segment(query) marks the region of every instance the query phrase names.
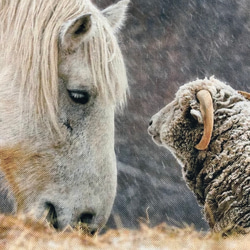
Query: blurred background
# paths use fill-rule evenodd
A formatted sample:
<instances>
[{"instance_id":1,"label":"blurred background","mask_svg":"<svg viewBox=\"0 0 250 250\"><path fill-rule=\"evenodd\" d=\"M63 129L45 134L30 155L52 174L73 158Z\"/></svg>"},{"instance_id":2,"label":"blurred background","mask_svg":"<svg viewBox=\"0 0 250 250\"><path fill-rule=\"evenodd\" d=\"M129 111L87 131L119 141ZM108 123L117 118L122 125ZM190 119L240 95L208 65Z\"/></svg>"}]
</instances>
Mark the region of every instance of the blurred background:
<instances>
[{"instance_id":1,"label":"blurred background","mask_svg":"<svg viewBox=\"0 0 250 250\"><path fill-rule=\"evenodd\" d=\"M181 169L175 159L166 149L156 146L147 133L147 127L151 116L174 98L175 93L182 84L200 78L214 76L235 88L250 92L250 0L156 0L152 1L138 0L131 0L127 21L119 36L120 43L126 62L131 93L128 99L128 104L123 114L116 117L116 149L118 165L118 191L113 210L107 227L123 226L131 228L138 228L138 221L147 221L151 227L162 222L177 226L193 225L199 230L208 228L195 198L182 179ZM111 0L95 0L96 5L103 8L117 1Z\"/></svg>"},{"instance_id":2,"label":"blurred background","mask_svg":"<svg viewBox=\"0 0 250 250\"><path fill-rule=\"evenodd\" d=\"M138 0L131 0L127 22L118 37L126 62L130 88L130 93L127 106L122 114L118 114L116 118L116 149L118 168L118 184L117 195L111 216L106 228L120 227L137 228L141 220L152 226L165 222L171 225L182 227L186 225L192 225L199 230L207 230L208 226L204 220L201 211L193 195L186 185L182 177L181 168L175 159L166 149L156 146L147 133L149 118L174 98L175 93L182 84L200 78L213 75L217 78L228 83L234 88L250 92L250 0L156 0L152 1ZM6 212L12 210L12 205L6 198L6 193L1 192L0 205L1 211ZM98 7L104 8L113 3L117 0L93 0Z\"/></svg>"}]
</instances>

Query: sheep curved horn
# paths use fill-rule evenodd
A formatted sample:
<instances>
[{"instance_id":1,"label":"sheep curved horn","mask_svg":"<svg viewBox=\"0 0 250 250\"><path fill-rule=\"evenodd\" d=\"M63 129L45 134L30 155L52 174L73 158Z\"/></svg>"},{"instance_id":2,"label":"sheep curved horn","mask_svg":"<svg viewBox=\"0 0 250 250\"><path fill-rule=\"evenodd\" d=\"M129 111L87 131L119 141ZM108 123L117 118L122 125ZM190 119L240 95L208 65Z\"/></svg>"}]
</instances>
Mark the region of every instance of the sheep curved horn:
<instances>
[{"instance_id":1,"label":"sheep curved horn","mask_svg":"<svg viewBox=\"0 0 250 250\"><path fill-rule=\"evenodd\" d=\"M213 103L211 95L209 91L205 90L200 90L197 94L197 99L198 99L200 103L200 107L201 113L203 119L204 125L204 130L203 135L200 141L195 147L196 149L201 150L205 150L208 146L210 142L212 134L213 128L214 118L214 114Z\"/></svg>"},{"instance_id":2,"label":"sheep curved horn","mask_svg":"<svg viewBox=\"0 0 250 250\"><path fill-rule=\"evenodd\" d=\"M243 91L238 91L239 95L240 94L247 99L250 100L250 93Z\"/></svg>"}]
</instances>

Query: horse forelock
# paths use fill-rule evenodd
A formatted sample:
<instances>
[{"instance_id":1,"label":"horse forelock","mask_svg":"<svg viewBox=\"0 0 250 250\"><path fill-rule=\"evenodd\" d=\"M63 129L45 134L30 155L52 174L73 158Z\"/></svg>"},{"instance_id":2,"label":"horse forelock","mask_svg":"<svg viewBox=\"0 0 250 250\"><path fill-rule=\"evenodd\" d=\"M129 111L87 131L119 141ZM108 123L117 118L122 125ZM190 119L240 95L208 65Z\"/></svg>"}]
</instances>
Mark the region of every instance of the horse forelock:
<instances>
[{"instance_id":1,"label":"horse forelock","mask_svg":"<svg viewBox=\"0 0 250 250\"><path fill-rule=\"evenodd\" d=\"M125 68L120 49L111 28L105 19L89 0L49 0L45 1L41 0L21 0L17 1L7 0L0 1L0 14L1 22L0 26L1 58L7 64L11 65L14 76L12 78L13 83L19 88L20 98L20 104L24 105L24 99L29 103L22 109L28 110L29 116L32 120L41 120L45 117L49 127L58 129L57 119L58 105L58 63L59 37L60 31L64 23L70 19L85 13L91 13L96 26L95 35L87 42L86 46L89 60L95 84L107 101L113 101L120 104L124 103L126 99L127 81Z\"/></svg>"}]
</instances>

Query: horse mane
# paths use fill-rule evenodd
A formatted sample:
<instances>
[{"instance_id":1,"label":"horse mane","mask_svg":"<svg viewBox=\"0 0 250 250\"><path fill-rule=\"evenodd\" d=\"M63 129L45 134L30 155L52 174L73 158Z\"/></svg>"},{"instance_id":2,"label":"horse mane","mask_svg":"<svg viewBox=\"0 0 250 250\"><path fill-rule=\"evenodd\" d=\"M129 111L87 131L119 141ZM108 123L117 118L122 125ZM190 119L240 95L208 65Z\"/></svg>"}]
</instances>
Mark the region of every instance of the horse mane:
<instances>
[{"instance_id":1,"label":"horse mane","mask_svg":"<svg viewBox=\"0 0 250 250\"><path fill-rule=\"evenodd\" d=\"M125 68L122 55L116 39L111 28L104 17L96 7L88 0L20 0L16 1L8 0L0 0L0 52L2 64L11 65L13 75L11 81L19 90L19 99L20 105L25 105L24 100L28 102L27 107L30 119L38 121L45 120L49 127L59 129L57 120L58 104L58 56L60 32L63 24L68 20L82 14L91 12L92 16L97 28L94 35L84 46L88 54L89 62L91 66L95 85L96 85L100 93L104 96L106 101L111 101L123 105L126 101L127 80Z\"/></svg>"}]
</instances>

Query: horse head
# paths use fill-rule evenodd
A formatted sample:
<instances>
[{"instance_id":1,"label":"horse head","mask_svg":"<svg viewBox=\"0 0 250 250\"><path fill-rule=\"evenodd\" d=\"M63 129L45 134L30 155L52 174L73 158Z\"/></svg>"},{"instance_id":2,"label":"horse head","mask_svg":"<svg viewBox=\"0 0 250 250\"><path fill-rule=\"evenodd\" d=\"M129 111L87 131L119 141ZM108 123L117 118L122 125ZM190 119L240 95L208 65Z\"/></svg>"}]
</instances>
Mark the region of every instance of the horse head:
<instances>
[{"instance_id":1,"label":"horse head","mask_svg":"<svg viewBox=\"0 0 250 250\"><path fill-rule=\"evenodd\" d=\"M35 13L31 13L31 8L27 9L27 1L18 1L11 6L2 6L1 16L5 12L3 23L11 22L11 25L17 25L19 41L14 35L11 42L9 34L11 29L1 27L2 34L9 42L14 44L12 48L17 47L15 60L10 59L7 66L2 55L0 64L3 65L0 76L3 91L1 95L0 118L0 167L15 197L17 212L33 214L37 218L45 217L55 228L62 229L69 225L73 227L79 223L86 224L91 232L95 232L105 224L110 214L116 193L117 178L116 161L114 149L114 116L117 106L125 100L127 85L126 74L122 56L115 35L124 22L126 9L129 1L123 0L101 11L88 1L83 1L79 7L79 1L66 0L62 1L49 0L49 3L41 1L29 1ZM33 27L32 43L25 50L24 34ZM16 7L16 18L8 20L5 13ZM21 20L17 13L23 10L29 11L29 15L21 14L25 20ZM10 57L11 52L5 51L4 59ZM77 5L76 11L71 9L73 4ZM41 15L45 16L43 21Z\"/></svg>"}]
</instances>

